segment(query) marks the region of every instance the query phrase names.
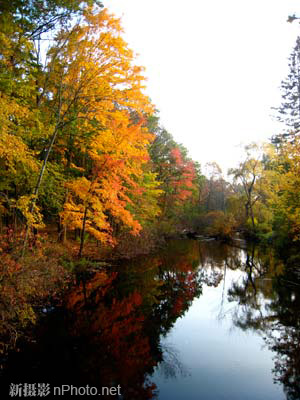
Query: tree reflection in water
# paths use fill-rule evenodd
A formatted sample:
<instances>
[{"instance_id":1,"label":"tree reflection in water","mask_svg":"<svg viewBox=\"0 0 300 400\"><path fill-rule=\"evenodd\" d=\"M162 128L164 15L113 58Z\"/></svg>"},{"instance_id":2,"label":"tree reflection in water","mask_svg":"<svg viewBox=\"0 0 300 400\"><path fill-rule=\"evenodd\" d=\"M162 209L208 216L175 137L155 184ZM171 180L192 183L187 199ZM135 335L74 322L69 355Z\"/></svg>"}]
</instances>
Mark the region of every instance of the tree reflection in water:
<instances>
[{"instance_id":1,"label":"tree reflection in water","mask_svg":"<svg viewBox=\"0 0 300 400\"><path fill-rule=\"evenodd\" d=\"M166 377L185 373L176 350L161 344L160 338L168 334L178 317L182 316L190 306L194 298L201 296L202 284L201 272L198 268L199 262L199 250L198 243L193 241L179 241L155 256L127 261L118 266L114 271L99 272L89 281L73 289L66 297L64 308L44 317L37 329L36 335L38 339L36 343L26 343L19 353L12 354L7 361L5 374L7 382L29 382L38 381L56 384L90 385L100 387L121 385L123 399L138 400L156 398L157 388L149 378L159 363L163 364Z\"/></svg>"},{"instance_id":2,"label":"tree reflection in water","mask_svg":"<svg viewBox=\"0 0 300 400\"><path fill-rule=\"evenodd\" d=\"M63 384L103 386L121 386L124 400L143 400L157 398L158 389L150 379L158 365L167 379L188 374L188 370L180 360L180 354L163 340L168 334L178 318L183 316L190 307L194 299L201 296L203 286L217 287L223 284L219 318L226 312L224 305L226 298L231 304L230 312L234 326L244 330L252 329L261 334L271 350L275 352L274 379L284 385L288 400L300 399L299 379L300 375L300 303L300 280L295 268L285 268L270 250L264 250L250 246L247 251L214 242L181 241L170 242L168 247L156 255L140 258L122 263L113 270L98 272L85 284L72 289L66 297L64 306L42 318L31 341L24 344L19 352L12 353L6 363L4 376L7 382L47 382L55 384ZM228 291L225 284L228 270L243 270L242 279L233 281Z\"/></svg>"},{"instance_id":3,"label":"tree reflection in water","mask_svg":"<svg viewBox=\"0 0 300 400\"><path fill-rule=\"evenodd\" d=\"M186 366L184 366L180 360L180 356L174 345L164 343L162 347L163 356L162 360L160 364L160 371L162 375L163 375L165 379L170 379L170 378L174 379L179 376L184 377L188 375L188 370Z\"/></svg>"},{"instance_id":4,"label":"tree reflection in water","mask_svg":"<svg viewBox=\"0 0 300 400\"><path fill-rule=\"evenodd\" d=\"M233 315L233 321L236 326L244 330L252 329L261 333L269 348L275 353L274 364L274 382L282 383L288 400L299 400L300 396L300 286L299 271L293 266L285 268L280 260L276 259L272 251L256 248L253 244L247 252L245 261L242 267L245 272L245 276L241 282L234 282L228 292L228 300L237 302Z\"/></svg>"}]
</instances>

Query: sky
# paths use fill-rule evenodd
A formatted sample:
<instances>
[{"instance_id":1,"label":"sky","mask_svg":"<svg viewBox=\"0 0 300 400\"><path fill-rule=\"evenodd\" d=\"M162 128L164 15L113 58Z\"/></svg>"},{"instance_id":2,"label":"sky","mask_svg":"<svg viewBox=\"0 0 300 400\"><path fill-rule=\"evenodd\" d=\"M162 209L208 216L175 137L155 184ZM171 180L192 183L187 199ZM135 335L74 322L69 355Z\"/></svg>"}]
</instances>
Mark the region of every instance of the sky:
<instances>
[{"instance_id":1,"label":"sky","mask_svg":"<svg viewBox=\"0 0 300 400\"><path fill-rule=\"evenodd\" d=\"M172 134L176 141L183 144L189 151L190 156L204 167L206 162L217 161L224 173L240 161L243 153L242 146L251 142L266 141L274 134L279 133L283 126L272 117L276 113L271 108L280 105L280 84L288 72L288 58L295 44L296 38L300 33L299 22L287 23L287 16L293 14L300 15L300 0L184 0L103 0L104 6L121 19L124 30L124 38L132 49L138 54L136 64L146 67L147 87L146 92L160 112L161 124Z\"/></svg>"}]
</instances>

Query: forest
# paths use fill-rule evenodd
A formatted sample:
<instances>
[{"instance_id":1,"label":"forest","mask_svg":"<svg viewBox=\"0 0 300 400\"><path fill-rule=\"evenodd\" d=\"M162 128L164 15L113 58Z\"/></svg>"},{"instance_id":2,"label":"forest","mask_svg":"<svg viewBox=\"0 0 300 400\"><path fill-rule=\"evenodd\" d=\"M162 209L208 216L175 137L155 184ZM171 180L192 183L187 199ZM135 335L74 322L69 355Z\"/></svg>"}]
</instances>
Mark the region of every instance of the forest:
<instances>
[{"instance_id":1,"label":"forest","mask_svg":"<svg viewBox=\"0 0 300 400\"><path fill-rule=\"evenodd\" d=\"M14 0L0 4L0 284L4 305L1 332L10 337L10 343L3 345L2 352L16 340L19 327L35 321L34 307L59 300L60 296L83 272L104 266L115 260L152 252L169 238L201 235L230 242L237 232L253 241L272 246L283 253L294 247L293 257L297 260L300 240L300 36L289 58L289 74L282 84L282 105L273 112L282 123L282 133L274 135L266 144L249 143L242 151L245 158L238 166L230 169L227 181L216 161L203 165L190 159L187 149L175 140L160 122L159 112L146 93L146 81L143 67L136 64L136 56L123 39L121 22L97 1L53 0ZM205 131L201 139L205 146Z\"/></svg>"}]
</instances>

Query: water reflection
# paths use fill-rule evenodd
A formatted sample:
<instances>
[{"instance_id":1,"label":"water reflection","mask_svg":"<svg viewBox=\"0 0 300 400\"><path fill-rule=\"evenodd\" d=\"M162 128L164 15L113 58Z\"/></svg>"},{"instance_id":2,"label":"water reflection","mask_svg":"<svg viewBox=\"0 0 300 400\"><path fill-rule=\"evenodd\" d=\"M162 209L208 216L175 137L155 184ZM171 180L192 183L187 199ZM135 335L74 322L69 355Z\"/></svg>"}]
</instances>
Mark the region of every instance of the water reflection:
<instances>
[{"instance_id":1,"label":"water reflection","mask_svg":"<svg viewBox=\"0 0 300 400\"><path fill-rule=\"evenodd\" d=\"M211 337L223 337L222 325L226 319L239 330L261 335L275 356L273 372L274 380L283 385L287 399L299 399L300 353L299 348L300 316L299 276L294 269L286 269L272 252L250 246L247 251L215 242L202 242L181 240L168 243L168 247L155 256L139 258L124 262L112 271L99 272L88 282L75 288L67 295L64 306L43 318L37 328L32 341L21 346L21 351L10 354L5 366L4 379L8 382L47 382L55 384L91 385L99 387L121 385L123 399L138 400L159 398L163 400L179 398L169 386L163 387L162 380L177 380L177 384L182 385L193 377L202 383L202 393L205 399L234 398L229 392L221 395L217 389L223 385L221 381L214 382L213 369L201 370L191 368L188 353L182 353L180 342L168 343L169 334L177 331L178 324L182 326L183 344L191 329L205 330L203 319L207 314L209 318L218 320L218 325L209 326ZM209 359L218 359L223 354L216 344L209 347L206 339L199 334L192 339L201 344L201 353L204 361L206 352ZM191 320L191 311L197 302L207 298L208 303L218 295L216 315L212 315L205 306ZM237 399L242 397L237 381L225 383L222 387L236 386ZM201 398L198 388L192 396L186 398ZM194 323L198 317L197 327L190 328L189 323ZM249 400L259 399L249 392ZM273 393L270 389L270 399L275 400ZM205 372L210 374L204 380Z\"/></svg>"},{"instance_id":2,"label":"water reflection","mask_svg":"<svg viewBox=\"0 0 300 400\"><path fill-rule=\"evenodd\" d=\"M275 258L272 253L260 252L258 248L252 247L247 255L244 267L246 274L245 278L239 283L234 283L228 293L230 301L237 301L237 307L233 316L233 321L235 325L244 330L252 330L259 331L263 336L270 349L275 353L273 373L275 382L283 384L287 399L300 399L300 288L299 269L292 267L284 269L282 263Z\"/></svg>"}]
</instances>

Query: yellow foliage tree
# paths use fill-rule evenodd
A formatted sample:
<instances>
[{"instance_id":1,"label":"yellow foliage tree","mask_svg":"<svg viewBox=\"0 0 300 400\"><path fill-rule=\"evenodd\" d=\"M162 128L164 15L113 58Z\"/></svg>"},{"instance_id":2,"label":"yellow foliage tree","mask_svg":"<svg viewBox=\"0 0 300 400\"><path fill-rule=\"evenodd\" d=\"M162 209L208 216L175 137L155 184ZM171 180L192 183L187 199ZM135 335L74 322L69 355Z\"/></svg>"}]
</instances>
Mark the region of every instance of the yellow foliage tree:
<instances>
[{"instance_id":1,"label":"yellow foliage tree","mask_svg":"<svg viewBox=\"0 0 300 400\"><path fill-rule=\"evenodd\" d=\"M83 248L84 233L88 232L102 242L107 243L114 243L113 232L113 223L121 224L129 228L134 235L140 231L141 225L129 209L133 204L130 194L144 193L145 187L140 185L144 174L143 167L148 161L147 147L153 138L143 126L143 120L136 124L132 122L127 111L120 111L116 110L112 119L108 121L107 129L96 134L90 144L88 152L92 165L91 171L88 178L84 177L72 181L67 184L69 191L68 198L61 214L62 222L71 229L81 228L81 243L79 252L80 256ZM155 184L149 182L148 190L155 191ZM160 192L157 188L156 194L158 198ZM154 216L157 211L154 206Z\"/></svg>"}]
</instances>

